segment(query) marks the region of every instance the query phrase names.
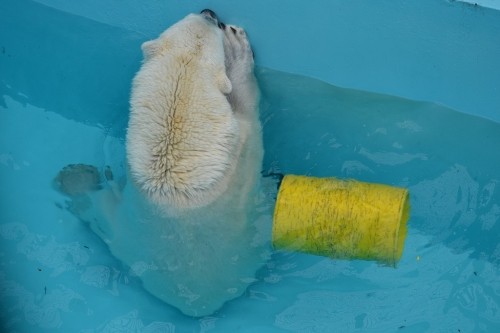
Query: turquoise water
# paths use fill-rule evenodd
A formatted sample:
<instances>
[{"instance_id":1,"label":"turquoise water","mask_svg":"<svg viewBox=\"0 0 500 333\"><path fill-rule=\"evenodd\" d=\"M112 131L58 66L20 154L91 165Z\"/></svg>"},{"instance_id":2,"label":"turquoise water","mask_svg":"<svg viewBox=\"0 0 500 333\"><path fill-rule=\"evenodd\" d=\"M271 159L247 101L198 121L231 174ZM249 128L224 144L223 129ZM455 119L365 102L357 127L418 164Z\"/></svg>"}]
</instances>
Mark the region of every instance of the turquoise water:
<instances>
[{"instance_id":1,"label":"turquoise water","mask_svg":"<svg viewBox=\"0 0 500 333\"><path fill-rule=\"evenodd\" d=\"M68 119L52 108L34 105L15 94L3 93L0 111L0 167L2 207L0 225L1 252L0 285L2 296L1 322L11 332L204 332L210 330L232 332L327 332L333 329L344 332L364 331L369 328L378 332L459 332L491 332L500 327L500 248L498 244L500 211L500 159L497 148L500 143L500 124L460 113L442 106L335 87L312 79L259 68L258 75L263 93L262 116L266 152L263 171L352 178L409 187L411 193L412 213L403 257L396 269L362 261L342 261L296 253L274 253L271 259L257 274L258 281L241 297L228 303L214 315L198 319L187 317L146 293L134 273L113 258L102 241L65 209L65 198L51 188L51 180L65 164L80 162L122 170L124 166L123 135L126 113L110 127Z\"/></svg>"},{"instance_id":2,"label":"turquoise water","mask_svg":"<svg viewBox=\"0 0 500 333\"><path fill-rule=\"evenodd\" d=\"M103 167L109 164L116 174L125 169L123 142L127 121L130 80L140 64L140 43L147 37L52 10L26 0L0 6L0 151L0 320L6 332L331 332L495 332L500 330L500 167L500 124L460 113L439 105L338 88L312 79L260 68L258 74L263 93L262 116L266 154L263 167L263 174L274 172L343 177L408 187L411 193L412 213L403 257L396 269L362 261L342 261L296 253L276 253L257 274L257 280L243 296L227 304L214 315L198 319L187 317L145 292L133 271L113 258L101 240L64 208L66 199L51 187L52 178L68 163L85 163ZM31 15L15 15L19 10Z\"/></svg>"}]
</instances>

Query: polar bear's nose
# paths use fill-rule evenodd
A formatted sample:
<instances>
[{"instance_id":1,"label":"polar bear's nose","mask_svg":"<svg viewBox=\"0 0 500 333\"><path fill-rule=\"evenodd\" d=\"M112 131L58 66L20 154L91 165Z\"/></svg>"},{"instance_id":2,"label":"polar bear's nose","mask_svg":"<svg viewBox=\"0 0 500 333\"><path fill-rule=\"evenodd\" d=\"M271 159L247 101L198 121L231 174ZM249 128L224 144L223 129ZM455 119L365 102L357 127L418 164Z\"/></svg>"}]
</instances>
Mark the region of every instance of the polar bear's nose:
<instances>
[{"instance_id":1,"label":"polar bear's nose","mask_svg":"<svg viewBox=\"0 0 500 333\"><path fill-rule=\"evenodd\" d=\"M212 22L220 28L224 30L225 28L225 24L222 22L220 22L215 12L209 9L205 9L200 12L201 16L202 15L208 20Z\"/></svg>"},{"instance_id":2,"label":"polar bear's nose","mask_svg":"<svg viewBox=\"0 0 500 333\"><path fill-rule=\"evenodd\" d=\"M202 15L206 18L212 21L216 24L218 24L218 20L217 16L214 11L213 11L209 9L205 9L200 12L201 16Z\"/></svg>"}]
</instances>

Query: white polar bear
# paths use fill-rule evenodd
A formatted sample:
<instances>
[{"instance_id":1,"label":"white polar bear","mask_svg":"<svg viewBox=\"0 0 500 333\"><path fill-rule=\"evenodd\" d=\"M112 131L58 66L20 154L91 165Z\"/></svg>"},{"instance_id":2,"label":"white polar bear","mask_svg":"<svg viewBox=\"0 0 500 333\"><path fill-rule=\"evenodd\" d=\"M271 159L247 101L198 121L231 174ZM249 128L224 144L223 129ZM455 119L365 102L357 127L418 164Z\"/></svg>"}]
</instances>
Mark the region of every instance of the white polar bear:
<instances>
[{"instance_id":1,"label":"white polar bear","mask_svg":"<svg viewBox=\"0 0 500 333\"><path fill-rule=\"evenodd\" d=\"M70 204L71 211L89 224L92 230L104 240L113 254L131 269L132 273L140 277L143 287L156 297L192 316L211 315L227 301L241 295L255 279L255 273L268 258L273 204L263 194L260 184L260 172L263 155L262 136L258 110L258 89L253 70L253 55L245 32L239 27L221 24L212 11L206 10L198 15L191 14L162 33L158 39L143 44L144 63L134 79L131 101L131 112L126 141L130 175L123 183L106 168L103 178L94 166L71 165L63 169L56 178L57 188L73 199Z\"/></svg>"},{"instance_id":2,"label":"white polar bear","mask_svg":"<svg viewBox=\"0 0 500 333\"><path fill-rule=\"evenodd\" d=\"M171 215L183 210L206 206L218 198L236 182L243 186L237 178L248 177L247 184L255 183L254 176L242 171L242 165L249 170L259 170L262 157L262 147L257 108L258 90L253 71L253 56L244 29L219 23L214 13L206 9L201 15L191 14L162 33L159 38L143 44L144 62L133 83L130 118L127 139L127 154L132 176L143 193ZM239 190L246 191L247 185Z\"/></svg>"}]
</instances>

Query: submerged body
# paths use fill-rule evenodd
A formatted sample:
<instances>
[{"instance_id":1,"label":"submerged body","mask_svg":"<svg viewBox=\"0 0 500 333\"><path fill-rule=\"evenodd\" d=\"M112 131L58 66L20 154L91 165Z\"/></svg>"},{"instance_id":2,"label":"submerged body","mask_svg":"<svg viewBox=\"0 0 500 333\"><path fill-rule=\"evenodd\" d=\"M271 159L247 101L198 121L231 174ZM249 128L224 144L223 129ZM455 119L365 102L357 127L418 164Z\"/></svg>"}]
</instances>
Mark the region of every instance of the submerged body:
<instances>
[{"instance_id":1,"label":"submerged body","mask_svg":"<svg viewBox=\"0 0 500 333\"><path fill-rule=\"evenodd\" d=\"M129 267L142 280L144 288L157 297L192 316L209 315L221 307L226 301L242 294L255 277L255 273L266 259L269 236L258 231L254 223L271 226L271 214L261 194L259 181L263 153L261 129L258 111L258 90L253 71L253 56L246 34L240 27L220 25L212 11L197 15L190 15L165 31L158 39L143 44L144 62L134 80L131 101L131 112L126 144L130 175L123 186L109 179L102 190L84 192L92 204L78 207L79 200L73 200L74 212L82 219L89 222L91 227L108 245L112 253ZM59 179L61 184L69 184L67 175ZM78 174L78 167L68 173ZM79 196L64 190L74 197Z\"/></svg>"}]
</instances>

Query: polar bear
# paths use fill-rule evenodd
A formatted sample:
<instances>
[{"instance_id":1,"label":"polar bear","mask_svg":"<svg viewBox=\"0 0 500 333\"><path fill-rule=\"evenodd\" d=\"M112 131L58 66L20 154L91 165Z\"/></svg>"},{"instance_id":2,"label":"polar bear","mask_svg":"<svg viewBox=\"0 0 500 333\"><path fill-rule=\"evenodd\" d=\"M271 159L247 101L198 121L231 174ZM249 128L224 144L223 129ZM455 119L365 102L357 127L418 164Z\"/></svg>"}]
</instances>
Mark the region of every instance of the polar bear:
<instances>
[{"instance_id":1,"label":"polar bear","mask_svg":"<svg viewBox=\"0 0 500 333\"><path fill-rule=\"evenodd\" d=\"M225 193L237 177L250 177L246 172L242 173L241 166L251 162L251 168L258 168L261 161L262 149L257 109L258 91L253 71L253 54L244 30L234 26L227 26L219 22L214 12L205 9L200 15L191 14L162 33L159 38L143 43L144 62L133 82L130 117L127 138L127 155L133 179L146 196L170 214L176 214L184 210L206 206ZM251 149L251 157L245 150Z\"/></svg>"},{"instance_id":2,"label":"polar bear","mask_svg":"<svg viewBox=\"0 0 500 333\"><path fill-rule=\"evenodd\" d=\"M191 14L169 28L156 39L142 44L144 62L133 81L130 118L126 139L126 153L129 169L120 177L104 167L101 173L96 167L84 165L70 165L63 169L55 179L56 187L72 199L67 206L106 243L113 254L141 280L143 287L153 295L190 316L205 316L216 312L226 301L240 296L255 279L255 274L268 258L273 205L264 194L259 180L263 155L262 136L258 110L259 94L253 70L253 54L245 31L240 27L222 24L212 10L205 10L198 14Z\"/></svg>"}]
</instances>

